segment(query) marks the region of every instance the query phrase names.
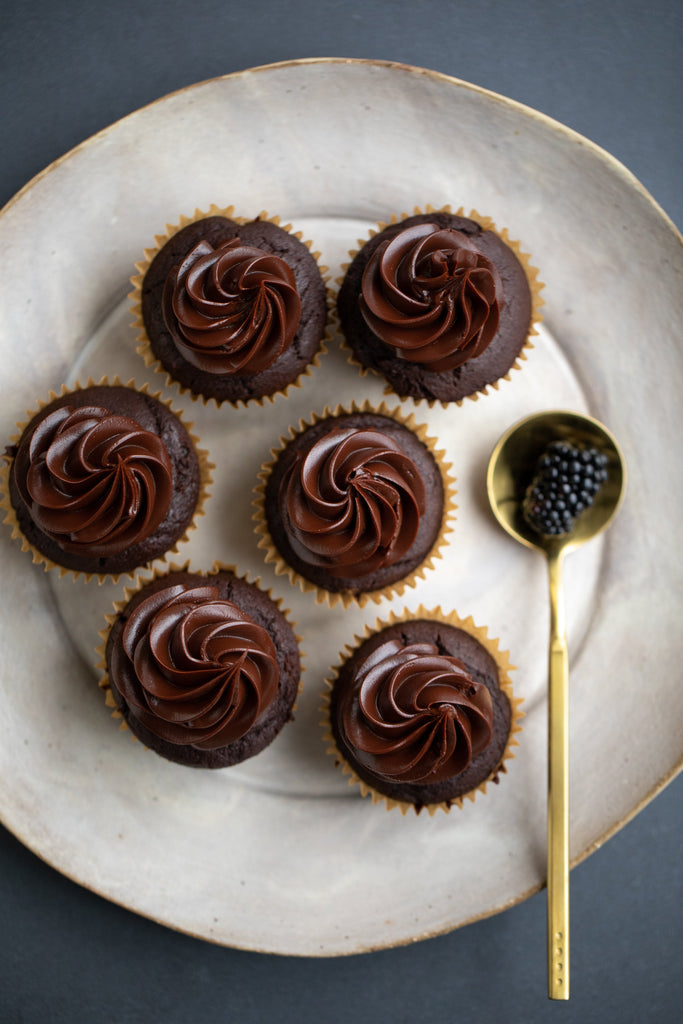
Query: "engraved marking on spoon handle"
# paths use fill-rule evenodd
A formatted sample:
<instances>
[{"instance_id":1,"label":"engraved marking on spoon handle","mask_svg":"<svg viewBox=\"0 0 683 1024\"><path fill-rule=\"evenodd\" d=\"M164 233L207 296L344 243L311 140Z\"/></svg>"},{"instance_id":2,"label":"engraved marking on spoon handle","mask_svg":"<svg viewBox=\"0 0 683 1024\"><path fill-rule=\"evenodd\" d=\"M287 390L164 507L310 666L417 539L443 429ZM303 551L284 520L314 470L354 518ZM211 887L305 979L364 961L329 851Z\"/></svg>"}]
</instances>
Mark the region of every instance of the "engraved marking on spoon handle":
<instances>
[{"instance_id":1,"label":"engraved marking on spoon handle","mask_svg":"<svg viewBox=\"0 0 683 1024\"><path fill-rule=\"evenodd\" d=\"M550 999L569 999L569 898L568 827L568 657L562 584L562 553L548 556L551 613L549 658L548 777L548 900L547 906L548 974L548 994Z\"/></svg>"}]
</instances>

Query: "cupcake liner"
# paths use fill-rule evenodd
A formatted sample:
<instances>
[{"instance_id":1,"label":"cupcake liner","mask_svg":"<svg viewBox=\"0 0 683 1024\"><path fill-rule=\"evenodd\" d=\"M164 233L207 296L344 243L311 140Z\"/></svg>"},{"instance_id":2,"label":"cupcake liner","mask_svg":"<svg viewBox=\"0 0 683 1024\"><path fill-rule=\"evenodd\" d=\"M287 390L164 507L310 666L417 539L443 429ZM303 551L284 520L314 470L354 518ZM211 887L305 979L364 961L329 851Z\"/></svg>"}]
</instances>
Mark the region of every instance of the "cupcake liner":
<instances>
[{"instance_id":1,"label":"cupcake liner","mask_svg":"<svg viewBox=\"0 0 683 1024\"><path fill-rule=\"evenodd\" d=\"M314 369L320 367L320 357L326 353L333 334L332 312L335 307L335 294L328 284L330 279L329 268L320 263L321 253L313 248L313 242L304 238L302 231L292 231L292 223L282 224L280 216L268 214L264 209L254 219L235 215L234 206L220 207L212 203L207 213L196 208L192 216L181 215L177 224L166 224L164 233L155 236L155 246L144 249L144 259L135 263L137 273L129 279L134 289L128 294L134 319L132 325L137 331L137 351L147 367L158 373L166 386L187 395L194 401L200 401L205 405L212 403L218 408L225 403L237 408L249 405L263 406L267 403L272 404L278 395L288 396L290 389L301 387L304 378L311 376ZM261 397L234 400L209 397L195 392L175 379L166 369L154 353L146 330L142 313L142 284L153 259L168 241L184 227L213 216L223 216L241 225L256 220L266 221L282 228L304 244L316 262L326 288L326 298L327 312L325 328L318 350L296 378L283 388Z\"/></svg>"},{"instance_id":2,"label":"cupcake liner","mask_svg":"<svg viewBox=\"0 0 683 1024\"><path fill-rule=\"evenodd\" d=\"M539 310L545 303L540 293L544 286L538 276L538 269L531 264L531 256L523 251L520 243L510 237L507 228L498 228L493 220L474 209L468 212L462 206L455 210L448 204L438 208L427 204L424 209L416 206L411 213L392 214L388 221L379 221L376 228L370 229L368 236L357 240L358 249L349 250L349 261L341 265L342 275L335 280L335 284L340 288L350 264L364 245L372 238L389 226L414 216L441 212L470 219L478 223L484 230L494 232L515 254L524 269L531 295L532 309L530 324L525 342L509 370L497 380L461 398L450 402L416 396L398 396L411 398L416 404L426 403L430 409L439 404L444 410L454 405L461 406L465 400L477 401L481 396L488 394L489 389L498 390L501 380L510 381L511 370L520 370L534 344L530 338L538 334L537 325L543 320ZM342 347L350 364L359 370L362 376L371 374L382 377L378 372L360 362L344 335L340 332ZM384 395L396 394L391 385L385 384Z\"/></svg>"},{"instance_id":3,"label":"cupcake liner","mask_svg":"<svg viewBox=\"0 0 683 1024\"><path fill-rule=\"evenodd\" d=\"M199 447L199 437L193 433L193 424L186 421L178 410L173 408L172 401L158 392L151 391L147 383L137 386L133 379L124 383L117 375L110 381L106 375L98 380L89 377L84 385L77 381L70 388L63 384L59 393L51 390L46 400L39 400L35 409L26 411L26 419L16 424L18 432L10 437L10 444L17 444L30 421L55 399L92 386L115 386L126 387L157 400L172 412L185 428L192 443L199 462L200 480L197 502L192 519L183 535L164 553L156 557L153 562L165 562L169 556L177 554L179 545L187 540L189 532L197 527L196 520L204 514L204 506L209 495L214 465L210 460L207 451ZM107 578L115 583L123 576L132 578L145 567L140 565L128 571L117 573L91 573L86 571L69 569L54 562L37 548L25 537L18 523L15 510L11 502L9 481L13 458L5 455L5 464L0 467L0 509L6 513L3 522L11 527L12 539L20 542L22 551L30 553L34 564L43 566L45 571L56 570L60 577L71 576L74 581L83 575L87 583L94 579L101 585Z\"/></svg>"},{"instance_id":4,"label":"cupcake liner","mask_svg":"<svg viewBox=\"0 0 683 1024\"><path fill-rule=\"evenodd\" d=\"M415 587L441 556L448 534L452 532L455 513L456 478L451 475L452 464L445 461L445 451L437 449L435 439L429 436L425 425L417 423L413 414L406 415L399 410L389 407L383 402L376 407L366 400L361 403L352 402L350 407L338 405L332 410L328 405L321 413L311 412L308 421L301 419L297 428L289 427L289 436L281 436L279 446L271 449L271 459L264 462L258 475L259 482L255 488L254 511L255 532L259 538L257 546L265 551L265 563L273 564L276 574L288 576L291 584L299 586L302 592L314 594L317 604L326 604L330 607L340 604L346 609L353 604L362 608L370 601L378 604L384 599L403 595L407 587ZM328 418L357 413L369 413L388 417L412 431L431 453L441 472L444 496L442 523L431 549L423 561L405 577L380 589L362 592L358 594L348 591L329 591L304 577L289 565L273 542L268 528L265 510L265 495L268 478L280 454L289 442L315 424Z\"/></svg>"},{"instance_id":5,"label":"cupcake liner","mask_svg":"<svg viewBox=\"0 0 683 1024\"><path fill-rule=\"evenodd\" d=\"M324 681L325 688L320 709L324 716L320 723L324 733L323 739L327 744L326 753L332 757L348 779L349 786L358 786L363 797L370 797L374 804L384 803L387 811L398 809L404 816L412 810L417 816L424 808L432 818L439 809L448 814L454 805L461 809L466 799L474 803L478 792L486 793L488 784L501 772L506 772L505 762L515 757L512 747L519 746L516 736L522 729L520 722L525 713L520 709L524 699L514 696L509 673L515 669L509 659L509 652L500 649L498 640L488 636L488 627L476 626L471 616L463 619L454 611L445 614L439 605L434 609L427 609L421 605L414 611L404 610L399 614L390 611L388 620L377 619L373 627L366 625L362 636L355 635L353 644L347 644L339 656L339 664L333 668L330 677ZM465 794L450 801L418 806L412 803L394 799L381 793L360 778L337 747L330 724L331 694L341 668L347 659L354 654L360 644L382 630L398 623L425 619L438 621L463 630L473 637L484 647L494 660L498 668L500 689L508 696L511 709L511 720L507 743L499 763L495 770L477 786Z\"/></svg>"},{"instance_id":6,"label":"cupcake liner","mask_svg":"<svg viewBox=\"0 0 683 1024\"><path fill-rule=\"evenodd\" d=\"M202 572L192 569L189 560L181 564L171 563L166 566L154 568L150 575L138 575L131 586L124 586L124 597L113 602L113 611L105 614L106 625L98 631L101 641L95 648L97 659L95 667L101 674L97 684L103 694L106 706L112 710L112 718L119 720L119 729L128 733L133 741L140 742L127 724L113 697L106 662L106 646L111 628L132 598L142 589L156 580L177 572L195 573L208 579L213 575L222 572L229 572L239 579L258 588L271 599L285 618L292 630L299 649L302 677L305 670L304 660L305 655L301 647L303 639L295 630L296 624L291 618L290 610L282 607L282 598L275 597L270 589L263 588L260 577L250 581L247 573L241 575L236 566L215 560L209 572ZM300 677L298 687L297 700L303 689L303 681ZM297 699L290 710L295 712Z\"/></svg>"}]
</instances>

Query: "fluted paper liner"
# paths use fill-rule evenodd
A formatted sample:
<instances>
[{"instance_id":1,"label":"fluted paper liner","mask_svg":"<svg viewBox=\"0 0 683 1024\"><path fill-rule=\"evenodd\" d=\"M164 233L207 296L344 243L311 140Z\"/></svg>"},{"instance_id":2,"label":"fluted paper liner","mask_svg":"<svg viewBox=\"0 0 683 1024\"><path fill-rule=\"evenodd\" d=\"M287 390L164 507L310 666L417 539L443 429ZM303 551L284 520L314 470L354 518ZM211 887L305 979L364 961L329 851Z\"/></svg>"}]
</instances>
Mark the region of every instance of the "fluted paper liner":
<instances>
[{"instance_id":1,"label":"fluted paper liner","mask_svg":"<svg viewBox=\"0 0 683 1024\"><path fill-rule=\"evenodd\" d=\"M391 612L387 621L378 619L373 627L366 625L362 636L355 635L353 644L347 645L339 655L339 664L333 668L330 676L326 681L320 709L324 716L321 721L328 754L333 757L348 780L350 786L358 786L363 797L370 797L374 804L384 803L387 811L397 809L405 816L411 811L418 815L424 807L431 818L440 809L448 814L453 806L462 808L466 799L474 803L477 792L486 793L488 783L507 770L504 763L515 756L512 748L519 745L516 737L522 728L520 722L525 715L521 708L524 699L514 697L510 674L515 668L509 660L509 652L500 650L499 641L489 636L487 627L476 626L471 616L463 619L455 612L443 612L440 606L430 610L421 605L413 612L406 609L400 614ZM337 747L330 724L331 694L342 666L363 642L388 627L403 622L417 620L437 621L460 629L476 639L495 661L498 669L499 687L508 697L511 709L510 726L507 743L499 763L487 778L467 793L450 801L417 806L413 803L396 800L381 793L360 778Z\"/></svg>"},{"instance_id":2,"label":"fluted paper liner","mask_svg":"<svg viewBox=\"0 0 683 1024\"><path fill-rule=\"evenodd\" d=\"M156 567L150 576L138 575L133 584L124 588L124 597L114 602L112 612L105 615L106 625L98 632L102 642L94 649L98 659L95 667L101 672L98 685L104 696L106 706L112 710L112 717L118 720L120 729L127 732L133 741L139 742L137 736L131 731L118 707L112 694L106 659L106 646L111 628L134 596L147 586L157 580L178 572L186 572L201 576L209 582L211 576L223 572L230 573L239 579L257 588L271 599L292 629L299 651L301 666L301 674L298 685L297 699L302 692L303 684L301 676L305 670L303 663L305 655L301 648L302 638L295 631L296 624L290 617L290 611L282 606L282 599L274 597L271 590L262 587L260 577L250 581L247 573L241 575L236 566L215 560L209 572L202 572L191 568L189 560L182 564L173 563L160 568ZM296 711L296 698L290 712Z\"/></svg>"},{"instance_id":3,"label":"fluted paper liner","mask_svg":"<svg viewBox=\"0 0 683 1024\"><path fill-rule=\"evenodd\" d=\"M196 506L192 519L186 530L166 552L158 556L153 561L165 562L169 556L178 553L178 546L186 540L190 531L196 528L196 519L204 514L204 506L209 494L214 465L209 459L208 452L199 447L199 437L192 433L193 424L189 422L174 408L170 399L164 398L160 392L151 391L146 383L138 387L132 379L123 383L117 375L110 381L106 375L96 381L89 377L85 385L76 382L71 388L63 384L59 393L50 391L47 399L39 401L36 409L26 411L26 420L16 424L18 433L10 437L11 445L18 444L24 431L33 418L52 402L62 396L94 386L114 386L127 387L157 400L172 412L185 428L190 438L199 462L200 480ZM81 576L88 582L95 578L100 584L109 578L115 583L123 576L133 578L145 565L141 565L120 573L91 573L81 570L69 569L54 562L28 541L20 527L10 499L9 477L13 460L5 455L6 463L0 467L0 509L6 513L3 521L12 528L12 539L19 541L23 551L30 552L34 564L41 565L47 571L56 569L61 577L70 575L75 580Z\"/></svg>"},{"instance_id":4,"label":"fluted paper liner","mask_svg":"<svg viewBox=\"0 0 683 1024\"><path fill-rule=\"evenodd\" d=\"M207 213L196 208L192 216L181 215L177 224L166 224L164 233L155 236L155 246L144 249L144 259L135 263L137 273L130 278L133 289L128 296L135 319L132 326L137 330L137 350L147 367L160 375L166 385L206 405L213 402L218 409L223 403L237 407L251 405L263 406L267 402L272 404L279 393L286 396L292 388L300 387L304 378L311 376L313 370L320 366L320 357L326 353L332 336L335 304L334 294L329 287L329 268L320 263L321 253L313 248L313 242L304 238L302 231L293 231L290 223L282 224L279 216L262 211L254 218L236 216L232 205L223 209L212 203ZM223 216L241 225L256 220L267 221L285 230L305 245L316 262L326 288L327 313L325 327L318 350L296 378L282 388L261 397L233 400L210 397L194 391L174 378L154 353L146 330L142 313L142 287L145 277L153 259L161 249L175 234L188 225L213 216Z\"/></svg>"},{"instance_id":5,"label":"fluted paper liner","mask_svg":"<svg viewBox=\"0 0 683 1024\"><path fill-rule=\"evenodd\" d=\"M525 340L515 360L509 370L497 380L461 398L451 402L412 395L398 395L403 398L411 398L416 404L425 403L431 408L438 405L446 409L454 405L461 406L465 400L477 401L481 395L488 395L488 389L498 390L501 380L510 381L511 370L520 370L529 352L534 346L531 338L537 334L537 324L543 320L539 310L545 301L540 294L545 285L538 279L538 269L531 264L531 256L523 251L520 243L510 237L507 228L498 228L491 218L474 210L467 212L461 207L454 211L450 205L435 207L427 204L425 209L415 206L412 214L405 213L393 214L388 221L379 221L375 229L370 229L368 237L357 240L358 248L349 251L349 262L341 265L342 275L334 282L340 287L350 264L369 240L389 226L400 222L412 216L442 212L476 221L484 230L494 232L515 254L524 269L531 295L532 309L529 329ZM344 335L340 330L341 343L350 364L357 368L363 376L371 373L381 376L378 372L360 362ZM385 394L398 394L388 382L383 390Z\"/></svg>"},{"instance_id":6,"label":"fluted paper liner","mask_svg":"<svg viewBox=\"0 0 683 1024\"><path fill-rule=\"evenodd\" d=\"M350 407L336 406L333 410L327 405L322 413L312 412L308 422L301 418L298 427L289 426L289 437L281 436L279 447L271 449L271 459L264 463L258 475L259 481L255 489L254 511L255 531L259 538L258 547L265 550L265 562L273 564L276 574L288 576L292 585L298 585L303 593L313 593L317 604L327 603L331 608L340 603L345 609L354 604L362 608L370 601L378 604L384 599L403 595L407 587L414 587L441 556L448 534L452 532L457 506L455 502L455 478L450 473L452 465L445 461L445 452L437 449L435 440L429 436L425 425L417 423L413 414L406 415L382 402L378 407L366 400L361 403L352 402ZM423 444L433 457L441 473L444 498L441 527L431 549L421 563L403 578L380 589L356 593L349 591L330 591L310 581L290 566L274 543L269 532L265 510L265 494L268 478L282 451L292 440L317 423L328 418L359 413L366 413L388 417L410 430Z\"/></svg>"}]
</instances>

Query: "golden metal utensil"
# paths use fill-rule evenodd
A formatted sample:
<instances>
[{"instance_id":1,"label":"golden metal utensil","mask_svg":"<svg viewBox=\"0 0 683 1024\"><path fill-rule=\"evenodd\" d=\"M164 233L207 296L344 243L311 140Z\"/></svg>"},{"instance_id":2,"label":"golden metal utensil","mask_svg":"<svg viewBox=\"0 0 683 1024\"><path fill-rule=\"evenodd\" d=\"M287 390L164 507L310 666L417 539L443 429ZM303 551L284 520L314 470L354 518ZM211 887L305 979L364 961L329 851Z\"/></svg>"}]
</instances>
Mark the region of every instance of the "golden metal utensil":
<instances>
[{"instance_id":1,"label":"golden metal utensil","mask_svg":"<svg viewBox=\"0 0 683 1024\"><path fill-rule=\"evenodd\" d=\"M549 575L550 617L548 712L548 843L547 858L548 912L548 994L551 999L569 999L568 812L568 656L562 583L562 563L565 554L593 538L610 523L622 500L625 487L625 464L617 443L605 427L590 417L563 411L550 411L531 416L514 425L498 442L489 461L487 477L487 492L493 512L501 526L516 540L546 554ZM607 479L597 494L593 505L580 514L569 533L561 536L545 536L535 531L523 517L522 505L538 459L549 444L557 439L594 447L608 455Z\"/></svg>"}]
</instances>

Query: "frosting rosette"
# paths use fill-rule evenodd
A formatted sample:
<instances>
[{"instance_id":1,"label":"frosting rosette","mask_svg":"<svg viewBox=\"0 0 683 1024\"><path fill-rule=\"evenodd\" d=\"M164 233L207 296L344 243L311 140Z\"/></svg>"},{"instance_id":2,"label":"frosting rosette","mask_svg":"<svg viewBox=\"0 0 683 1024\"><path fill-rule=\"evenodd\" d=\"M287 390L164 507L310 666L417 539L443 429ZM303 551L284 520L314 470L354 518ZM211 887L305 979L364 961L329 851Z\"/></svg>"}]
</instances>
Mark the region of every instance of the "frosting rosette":
<instances>
[{"instance_id":1,"label":"frosting rosette","mask_svg":"<svg viewBox=\"0 0 683 1024\"><path fill-rule=\"evenodd\" d=\"M15 483L33 521L41 531L56 541L64 551L106 557L122 552L150 536L165 518L172 498L173 472L171 461L162 440L127 416L115 414L99 406L74 407L66 405L53 410L41 420L33 431L28 442L19 445L14 466Z\"/></svg>"},{"instance_id":2,"label":"frosting rosette","mask_svg":"<svg viewBox=\"0 0 683 1024\"><path fill-rule=\"evenodd\" d=\"M279 673L274 643L266 630L232 602L221 597L217 588L208 584L188 588L182 583L163 587L143 599L131 611L122 634L122 642L112 648L111 673L120 694L135 719L160 739L178 745L214 751L241 738L263 717L278 691Z\"/></svg>"},{"instance_id":3,"label":"frosting rosette","mask_svg":"<svg viewBox=\"0 0 683 1024\"><path fill-rule=\"evenodd\" d=\"M451 228L440 228L436 223L417 223L401 230L392 238L382 242L372 254L363 272L359 302L361 313L369 328L400 358L438 372L452 370L482 353L492 341L498 329L500 314L504 304L502 280L496 266L481 252L466 234Z\"/></svg>"},{"instance_id":4,"label":"frosting rosette","mask_svg":"<svg viewBox=\"0 0 683 1024\"><path fill-rule=\"evenodd\" d=\"M424 482L415 464L394 439L378 430L337 427L322 436L306 452L299 452L280 482L278 500L289 543L296 556L307 565L331 569L336 577L343 579L364 575L394 564L407 554L415 541L426 501Z\"/></svg>"},{"instance_id":5,"label":"frosting rosette","mask_svg":"<svg viewBox=\"0 0 683 1024\"><path fill-rule=\"evenodd\" d=\"M397 639L390 639L378 646L357 666L353 685L342 694L336 711L339 730L358 763L377 778L391 782L431 784L452 778L465 770L474 758L488 746L492 737L493 718L492 699L486 686L474 680L458 658L440 653L433 643L411 643L404 645Z\"/></svg>"},{"instance_id":6,"label":"frosting rosette","mask_svg":"<svg viewBox=\"0 0 683 1024\"><path fill-rule=\"evenodd\" d=\"M283 259L255 246L242 244L240 238L231 238L216 249L205 239L196 244L179 265L173 268L166 278L162 299L162 311L165 323L179 351L188 362L202 371L217 375L237 374L252 375L267 369L289 348L296 334L301 318L301 304L293 271Z\"/></svg>"}]
</instances>

